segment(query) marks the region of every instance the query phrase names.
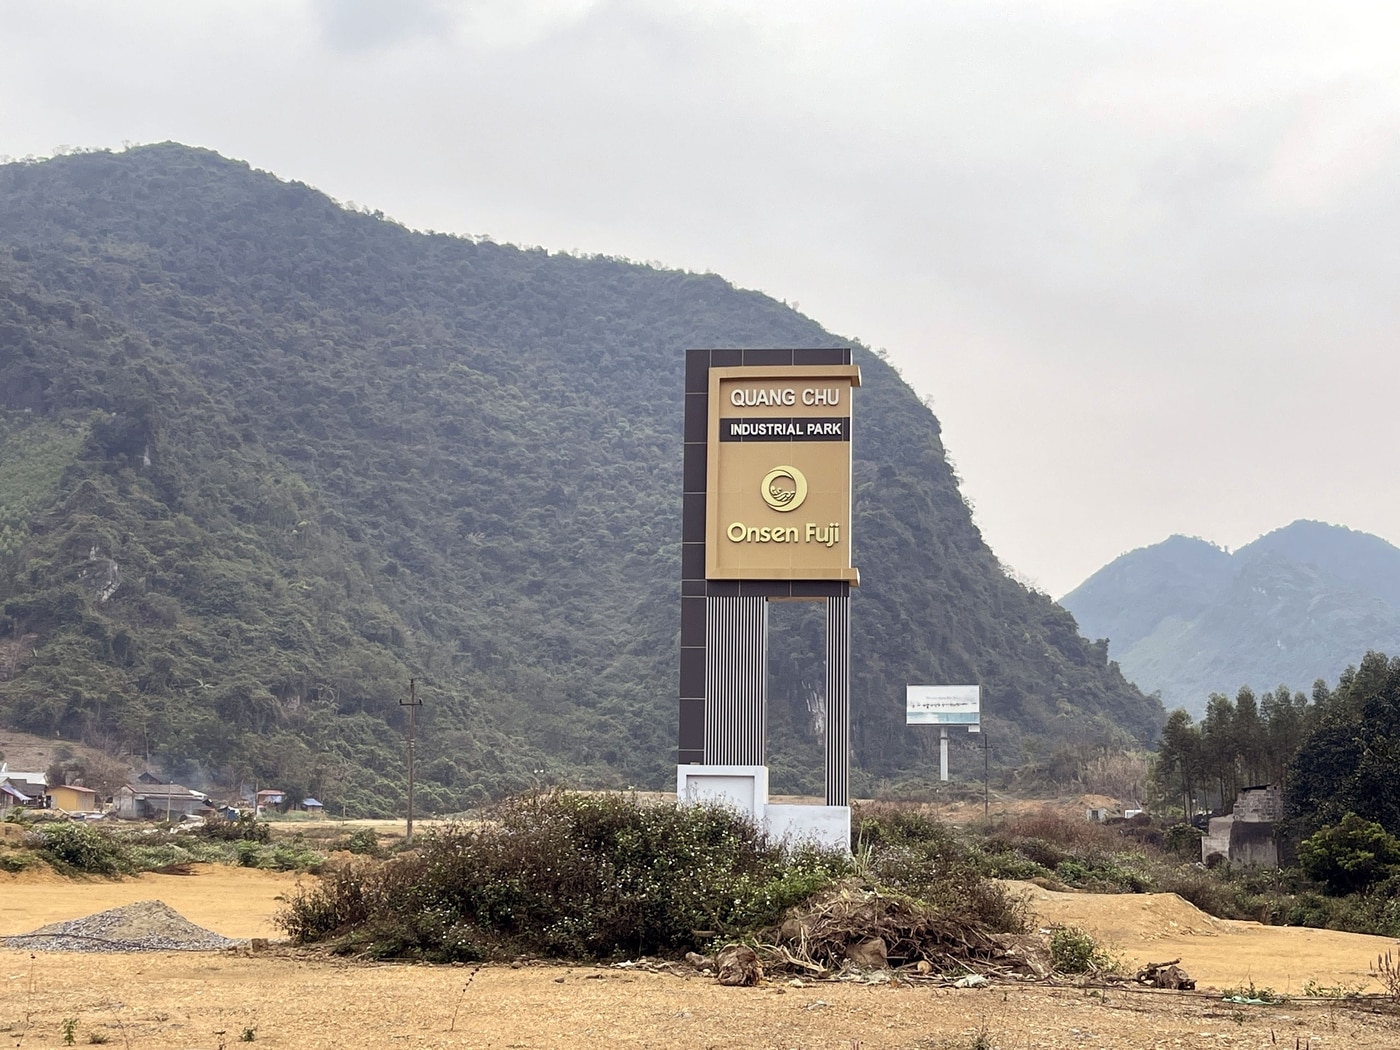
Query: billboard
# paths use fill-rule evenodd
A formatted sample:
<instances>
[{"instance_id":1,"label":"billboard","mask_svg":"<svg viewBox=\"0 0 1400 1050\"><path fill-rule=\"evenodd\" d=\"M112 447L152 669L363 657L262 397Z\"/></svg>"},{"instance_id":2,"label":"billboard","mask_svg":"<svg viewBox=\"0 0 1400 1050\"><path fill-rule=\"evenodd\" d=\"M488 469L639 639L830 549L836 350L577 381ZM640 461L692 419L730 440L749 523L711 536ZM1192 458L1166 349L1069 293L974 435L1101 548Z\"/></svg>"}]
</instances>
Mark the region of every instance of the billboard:
<instances>
[{"instance_id":1,"label":"billboard","mask_svg":"<svg viewBox=\"0 0 1400 1050\"><path fill-rule=\"evenodd\" d=\"M852 392L860 383L859 367L853 365L719 366L709 369L706 508L706 577L712 579L785 580L842 580L858 585L859 575L851 563L851 474Z\"/></svg>"},{"instance_id":2,"label":"billboard","mask_svg":"<svg viewBox=\"0 0 1400 1050\"><path fill-rule=\"evenodd\" d=\"M906 723L910 725L931 725L946 726L953 725L980 727L980 685L915 686L909 684L906 691Z\"/></svg>"}]
</instances>

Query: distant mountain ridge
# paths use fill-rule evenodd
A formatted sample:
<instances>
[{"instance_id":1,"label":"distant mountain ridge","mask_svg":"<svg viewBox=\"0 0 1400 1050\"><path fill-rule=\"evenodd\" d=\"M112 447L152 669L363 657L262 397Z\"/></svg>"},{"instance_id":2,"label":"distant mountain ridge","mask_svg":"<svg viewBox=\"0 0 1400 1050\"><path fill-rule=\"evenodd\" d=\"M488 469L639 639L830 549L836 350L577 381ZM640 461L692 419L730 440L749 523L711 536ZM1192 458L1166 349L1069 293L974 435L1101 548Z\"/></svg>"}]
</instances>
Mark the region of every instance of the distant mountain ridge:
<instances>
[{"instance_id":1,"label":"distant mountain ridge","mask_svg":"<svg viewBox=\"0 0 1400 1050\"><path fill-rule=\"evenodd\" d=\"M1301 520L1267 534L1240 549L1235 554L1246 558L1265 553L1274 554L1296 563L1314 566L1357 590L1380 598L1393 608L1400 610L1400 549L1375 535L1317 521Z\"/></svg>"},{"instance_id":2,"label":"distant mountain ridge","mask_svg":"<svg viewBox=\"0 0 1400 1050\"><path fill-rule=\"evenodd\" d=\"M1374 535L1316 521L1300 520L1265 535L1232 553L1201 539L1177 536L1119 557L1060 600L1088 637L1108 639L1110 654L1127 677L1146 690L1160 693L1165 706L1201 714L1211 692L1232 694L1245 683L1261 691L1282 684L1305 691L1318 677L1331 681L1371 649L1400 653L1400 549Z\"/></svg>"}]
</instances>

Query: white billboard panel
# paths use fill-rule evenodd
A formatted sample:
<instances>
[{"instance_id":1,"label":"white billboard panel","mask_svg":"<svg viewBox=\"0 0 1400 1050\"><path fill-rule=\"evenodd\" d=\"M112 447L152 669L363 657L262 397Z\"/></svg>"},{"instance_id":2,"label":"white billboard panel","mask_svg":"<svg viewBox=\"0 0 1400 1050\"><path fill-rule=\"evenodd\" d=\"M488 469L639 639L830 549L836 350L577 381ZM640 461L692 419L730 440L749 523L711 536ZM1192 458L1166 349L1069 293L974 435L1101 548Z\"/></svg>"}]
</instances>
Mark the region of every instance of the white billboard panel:
<instances>
[{"instance_id":1,"label":"white billboard panel","mask_svg":"<svg viewBox=\"0 0 1400 1050\"><path fill-rule=\"evenodd\" d=\"M915 686L908 685L906 699L906 723L910 725L942 725L980 726L980 685Z\"/></svg>"}]
</instances>

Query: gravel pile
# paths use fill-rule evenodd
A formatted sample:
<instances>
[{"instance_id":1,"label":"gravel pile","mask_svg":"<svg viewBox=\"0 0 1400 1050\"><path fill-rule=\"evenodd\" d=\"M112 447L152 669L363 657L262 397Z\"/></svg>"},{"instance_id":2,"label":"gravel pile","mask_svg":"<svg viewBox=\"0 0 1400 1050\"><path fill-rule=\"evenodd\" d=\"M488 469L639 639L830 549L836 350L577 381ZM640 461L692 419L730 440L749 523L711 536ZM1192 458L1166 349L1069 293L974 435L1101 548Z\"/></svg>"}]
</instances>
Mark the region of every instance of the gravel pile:
<instances>
[{"instance_id":1,"label":"gravel pile","mask_svg":"<svg viewBox=\"0 0 1400 1050\"><path fill-rule=\"evenodd\" d=\"M66 922L50 924L26 934L3 939L3 946L12 949L75 952L126 952L145 951L220 950L242 943L222 936L190 922L162 901L152 900L135 903Z\"/></svg>"}]
</instances>

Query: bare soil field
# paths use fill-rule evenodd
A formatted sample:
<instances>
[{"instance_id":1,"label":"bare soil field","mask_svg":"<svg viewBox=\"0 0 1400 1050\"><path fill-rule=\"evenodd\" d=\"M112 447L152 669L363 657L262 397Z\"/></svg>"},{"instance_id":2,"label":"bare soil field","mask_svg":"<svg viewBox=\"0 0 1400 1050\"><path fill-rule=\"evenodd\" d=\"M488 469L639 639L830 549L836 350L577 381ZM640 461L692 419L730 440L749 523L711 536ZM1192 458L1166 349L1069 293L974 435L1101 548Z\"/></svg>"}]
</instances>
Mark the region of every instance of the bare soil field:
<instances>
[{"instance_id":1,"label":"bare soil field","mask_svg":"<svg viewBox=\"0 0 1400 1050\"><path fill-rule=\"evenodd\" d=\"M1182 967L1201 984L1223 989L1254 986L1293 996L1301 995L1308 980L1323 988L1345 988L1375 994L1383 989L1369 974L1379 955L1400 949L1394 939L1324 930L1270 926L1209 916L1175 894L1096 894L1048 891L1030 883L1006 883L1026 897L1042 924L1074 926L1083 929L1134 969L1146 964L1180 958Z\"/></svg>"},{"instance_id":2,"label":"bare soil field","mask_svg":"<svg viewBox=\"0 0 1400 1050\"><path fill-rule=\"evenodd\" d=\"M532 965L471 968L353 963L275 947L263 952L63 954L1 951L0 1031L18 1047L61 1047L65 1019L73 1019L75 1042L107 1041L126 1050L224 1049L250 1034L254 1043L274 1047L570 1048L599 1045L666 1048L785 1048L966 1050L1082 1047L1166 1050L1197 1047L1400 1048L1400 1017L1334 1002L1247 1006L1222 1001L1218 993L1175 993L1099 987L1009 983L963 990L905 981L883 984L770 981L756 988L723 988L711 980L612 967ZM1324 986L1358 982L1384 940L1330 932L1276 929L1210 919L1171 895L1116 897L1054 893L1025 886L1044 923L1069 922L1102 935L1126 959L1159 961L1181 954L1184 968L1204 981L1298 989L1309 976ZM270 920L296 877L244 869L198 866L193 876L148 875L115 883L20 875L0 879L0 933L13 934L134 901L160 898L194 922L231 937L276 936Z\"/></svg>"}]
</instances>

